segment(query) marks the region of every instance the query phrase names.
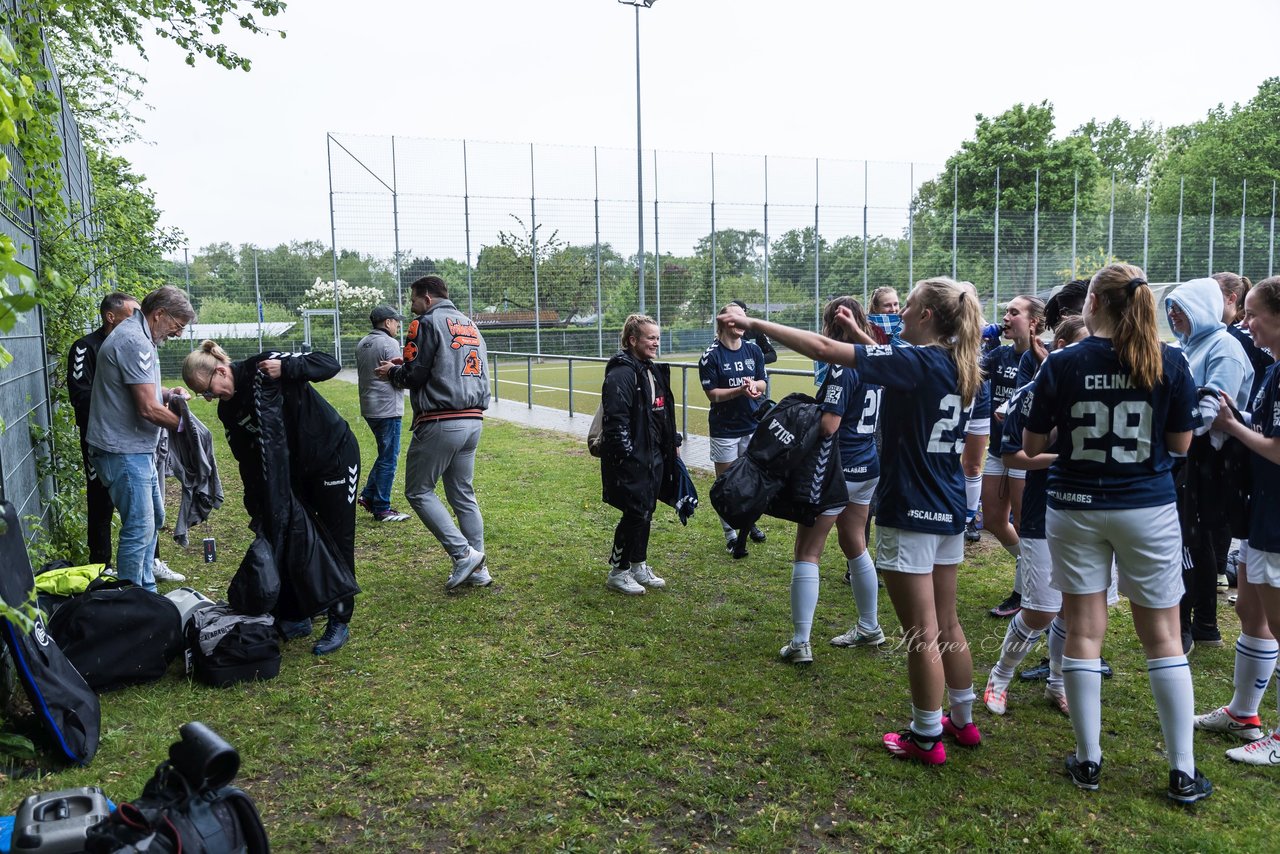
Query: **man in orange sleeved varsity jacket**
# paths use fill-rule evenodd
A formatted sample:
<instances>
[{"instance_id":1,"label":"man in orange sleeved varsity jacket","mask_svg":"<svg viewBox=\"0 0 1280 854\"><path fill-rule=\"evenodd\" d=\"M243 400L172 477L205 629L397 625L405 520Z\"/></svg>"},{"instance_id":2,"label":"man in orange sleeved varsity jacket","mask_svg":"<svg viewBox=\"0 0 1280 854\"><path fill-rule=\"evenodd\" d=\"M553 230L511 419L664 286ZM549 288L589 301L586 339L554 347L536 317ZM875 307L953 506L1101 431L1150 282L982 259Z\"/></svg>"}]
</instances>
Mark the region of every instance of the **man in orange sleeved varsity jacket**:
<instances>
[{"instance_id":1,"label":"man in orange sleeved varsity jacket","mask_svg":"<svg viewBox=\"0 0 1280 854\"><path fill-rule=\"evenodd\" d=\"M485 565L483 520L473 489L474 462L482 427L483 413L490 401L485 342L471 319L462 314L448 298L448 287L440 276L428 275L412 283L412 310L417 316L410 325L401 366L384 360L374 372L397 388L409 388L413 415L413 434L406 457L405 496L417 514L449 554L453 567L445 587L449 591L465 583L483 588L493 581ZM435 492L436 483L443 478L445 495L457 518L456 525Z\"/></svg>"}]
</instances>

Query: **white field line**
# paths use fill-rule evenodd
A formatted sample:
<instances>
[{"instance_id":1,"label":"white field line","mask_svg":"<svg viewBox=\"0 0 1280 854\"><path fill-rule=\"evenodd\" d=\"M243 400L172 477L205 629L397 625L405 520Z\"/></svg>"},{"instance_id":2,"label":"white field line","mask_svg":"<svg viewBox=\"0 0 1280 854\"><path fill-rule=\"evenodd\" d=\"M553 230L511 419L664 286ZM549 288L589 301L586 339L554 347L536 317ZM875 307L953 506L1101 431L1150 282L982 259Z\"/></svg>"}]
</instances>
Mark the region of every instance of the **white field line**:
<instances>
[{"instance_id":1,"label":"white field line","mask_svg":"<svg viewBox=\"0 0 1280 854\"><path fill-rule=\"evenodd\" d=\"M567 395L568 391L567 387L539 384L534 383L533 387L535 394L539 392L563 392ZM528 389L529 385L526 381L518 380L510 380L498 377L497 382ZM573 394L601 397L601 393L587 390L575 389ZM688 404L687 409L695 411L709 411L709 407L700 406L693 404ZM513 399L508 396L503 399Z\"/></svg>"}]
</instances>

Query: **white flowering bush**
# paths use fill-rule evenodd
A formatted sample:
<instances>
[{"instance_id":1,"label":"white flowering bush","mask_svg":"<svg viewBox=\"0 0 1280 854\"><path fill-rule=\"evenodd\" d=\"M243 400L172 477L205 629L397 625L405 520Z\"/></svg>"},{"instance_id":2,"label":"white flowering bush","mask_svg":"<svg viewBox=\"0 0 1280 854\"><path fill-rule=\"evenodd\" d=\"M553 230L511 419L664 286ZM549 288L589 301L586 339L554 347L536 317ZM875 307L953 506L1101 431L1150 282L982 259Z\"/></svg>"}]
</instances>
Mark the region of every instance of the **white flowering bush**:
<instances>
[{"instance_id":1,"label":"white flowering bush","mask_svg":"<svg viewBox=\"0 0 1280 854\"><path fill-rule=\"evenodd\" d=\"M359 318L361 323L366 322L371 309L386 300L382 290L371 286L354 286L339 278L337 282L337 296L340 303L339 307L344 320L348 317ZM300 304L300 309L334 309L335 284L317 277L314 284L305 292Z\"/></svg>"}]
</instances>

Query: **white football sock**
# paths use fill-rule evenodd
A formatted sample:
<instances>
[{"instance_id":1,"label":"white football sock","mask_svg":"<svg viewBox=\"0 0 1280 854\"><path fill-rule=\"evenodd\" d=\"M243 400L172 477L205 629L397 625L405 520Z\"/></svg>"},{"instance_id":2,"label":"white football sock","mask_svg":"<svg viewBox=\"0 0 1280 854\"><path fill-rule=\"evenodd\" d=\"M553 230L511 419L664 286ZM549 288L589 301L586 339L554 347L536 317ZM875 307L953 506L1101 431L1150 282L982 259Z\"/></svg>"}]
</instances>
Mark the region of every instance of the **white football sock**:
<instances>
[{"instance_id":1,"label":"white football sock","mask_svg":"<svg viewBox=\"0 0 1280 854\"><path fill-rule=\"evenodd\" d=\"M972 684L966 688L958 689L948 687L947 691L949 703L949 716L952 722L956 727L961 728L973 722L972 708L976 697Z\"/></svg>"},{"instance_id":2,"label":"white football sock","mask_svg":"<svg viewBox=\"0 0 1280 854\"><path fill-rule=\"evenodd\" d=\"M1101 658L1085 659L1076 659L1064 656L1062 661L1063 677L1066 694L1071 711L1071 723L1076 739L1076 758L1082 761L1101 762L1100 734L1101 722Z\"/></svg>"},{"instance_id":3,"label":"white football sock","mask_svg":"<svg viewBox=\"0 0 1280 854\"><path fill-rule=\"evenodd\" d=\"M1233 678L1235 690L1227 711L1239 719L1256 715L1276 665L1279 646L1275 639L1264 639L1252 637L1241 633L1236 643L1235 665Z\"/></svg>"},{"instance_id":4,"label":"white football sock","mask_svg":"<svg viewBox=\"0 0 1280 854\"><path fill-rule=\"evenodd\" d=\"M934 710L922 710L912 705L912 716L911 731L925 739L938 740L942 734L941 720L942 712L941 708Z\"/></svg>"},{"instance_id":5,"label":"white football sock","mask_svg":"<svg viewBox=\"0 0 1280 854\"><path fill-rule=\"evenodd\" d=\"M1015 670L1034 646L1043 632L1038 629L1032 629L1026 625L1021 612L1017 612L1011 620L1002 644L1000 657L990 674L1003 690L1013 678Z\"/></svg>"},{"instance_id":6,"label":"white football sock","mask_svg":"<svg viewBox=\"0 0 1280 854\"><path fill-rule=\"evenodd\" d=\"M1160 721L1170 767L1194 776L1195 767L1193 741L1194 692L1190 670L1185 654L1171 657L1147 660L1148 674ZM1072 703L1073 717L1076 708Z\"/></svg>"},{"instance_id":7,"label":"white football sock","mask_svg":"<svg viewBox=\"0 0 1280 854\"><path fill-rule=\"evenodd\" d=\"M793 644L809 643L816 606L818 600L819 582L818 564L797 560L793 565L790 593L793 627Z\"/></svg>"},{"instance_id":8,"label":"white football sock","mask_svg":"<svg viewBox=\"0 0 1280 854\"><path fill-rule=\"evenodd\" d=\"M873 561L867 550L856 557L847 559L851 588L858 612L858 627L868 633L874 632L879 626L878 617L878 581Z\"/></svg>"}]
</instances>

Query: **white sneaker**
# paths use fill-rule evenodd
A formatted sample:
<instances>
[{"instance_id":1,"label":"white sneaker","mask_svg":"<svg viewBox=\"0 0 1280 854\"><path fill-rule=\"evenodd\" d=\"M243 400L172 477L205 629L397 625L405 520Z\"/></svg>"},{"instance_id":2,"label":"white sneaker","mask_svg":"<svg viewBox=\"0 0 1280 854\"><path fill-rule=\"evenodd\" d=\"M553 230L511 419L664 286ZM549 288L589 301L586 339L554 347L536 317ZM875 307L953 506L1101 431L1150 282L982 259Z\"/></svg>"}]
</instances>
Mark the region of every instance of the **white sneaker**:
<instances>
[{"instance_id":1,"label":"white sneaker","mask_svg":"<svg viewBox=\"0 0 1280 854\"><path fill-rule=\"evenodd\" d=\"M885 638L882 628L878 627L873 632L863 632L856 623L849 631L830 639L830 645L844 648L859 647L879 647L885 643Z\"/></svg>"},{"instance_id":2,"label":"white sneaker","mask_svg":"<svg viewBox=\"0 0 1280 854\"><path fill-rule=\"evenodd\" d=\"M790 641L781 649L779 654L781 659L786 662L799 664L804 663L812 663L813 657L810 643L806 642L797 645L793 641Z\"/></svg>"},{"instance_id":3,"label":"white sneaker","mask_svg":"<svg viewBox=\"0 0 1280 854\"><path fill-rule=\"evenodd\" d=\"M1193 720L1193 727L1198 730L1229 734L1247 742L1253 742L1263 738L1265 734L1259 717L1255 715L1249 718L1239 718L1231 714L1225 705L1204 715L1196 716Z\"/></svg>"},{"instance_id":4,"label":"white sneaker","mask_svg":"<svg viewBox=\"0 0 1280 854\"><path fill-rule=\"evenodd\" d=\"M627 595L642 595L646 593L646 589L636 581L629 569L619 571L611 571L608 576L605 587Z\"/></svg>"},{"instance_id":5,"label":"white sneaker","mask_svg":"<svg viewBox=\"0 0 1280 854\"><path fill-rule=\"evenodd\" d=\"M482 566L481 568L473 572L466 582L471 586L476 587L486 587L492 584L493 580L489 572L486 567Z\"/></svg>"},{"instance_id":6,"label":"white sneaker","mask_svg":"<svg viewBox=\"0 0 1280 854\"><path fill-rule=\"evenodd\" d=\"M1009 681L1000 682L992 673L989 677L983 696L984 705L995 715L1003 715L1007 712L1008 692Z\"/></svg>"},{"instance_id":7,"label":"white sneaker","mask_svg":"<svg viewBox=\"0 0 1280 854\"><path fill-rule=\"evenodd\" d=\"M114 578L118 576L116 569L111 565L106 565L102 571L101 575Z\"/></svg>"},{"instance_id":8,"label":"white sneaker","mask_svg":"<svg viewBox=\"0 0 1280 854\"><path fill-rule=\"evenodd\" d=\"M171 570L167 564L159 558L155 558L153 562L153 576L156 581L181 582L186 581L186 576L180 573Z\"/></svg>"},{"instance_id":9,"label":"white sneaker","mask_svg":"<svg viewBox=\"0 0 1280 854\"><path fill-rule=\"evenodd\" d=\"M652 569L645 563L638 568L633 566L630 570L632 576L635 581L643 586L655 589L660 589L665 588L666 584L665 580L653 573Z\"/></svg>"},{"instance_id":10,"label":"white sneaker","mask_svg":"<svg viewBox=\"0 0 1280 854\"><path fill-rule=\"evenodd\" d=\"M486 554L468 546L467 554L453 562L453 568L445 586L445 590L452 590L470 578L474 572L483 566L486 558Z\"/></svg>"},{"instance_id":11,"label":"white sneaker","mask_svg":"<svg viewBox=\"0 0 1280 854\"><path fill-rule=\"evenodd\" d=\"M1064 690L1056 688L1046 683L1044 691L1044 697L1051 705L1064 715L1070 717L1069 703Z\"/></svg>"},{"instance_id":12,"label":"white sneaker","mask_svg":"<svg viewBox=\"0 0 1280 854\"><path fill-rule=\"evenodd\" d=\"M1226 757L1230 760L1247 764L1265 766L1273 766L1280 765L1280 736L1274 733L1243 746L1227 750Z\"/></svg>"}]
</instances>

